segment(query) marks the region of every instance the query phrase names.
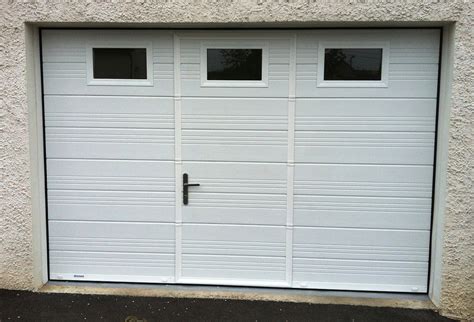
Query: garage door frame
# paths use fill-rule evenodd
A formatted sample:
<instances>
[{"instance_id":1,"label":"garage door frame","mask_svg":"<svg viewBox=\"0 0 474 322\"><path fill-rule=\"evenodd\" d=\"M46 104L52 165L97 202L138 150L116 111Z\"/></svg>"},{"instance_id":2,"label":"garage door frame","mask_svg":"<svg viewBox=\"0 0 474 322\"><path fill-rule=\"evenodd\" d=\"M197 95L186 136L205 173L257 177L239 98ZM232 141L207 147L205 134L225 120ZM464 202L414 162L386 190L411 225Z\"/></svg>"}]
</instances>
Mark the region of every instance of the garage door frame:
<instances>
[{"instance_id":1,"label":"garage door frame","mask_svg":"<svg viewBox=\"0 0 474 322\"><path fill-rule=\"evenodd\" d=\"M43 192L44 190L44 196L40 202L40 208L44 206L44 217L41 221L45 226L41 244L44 251L40 254L43 259L46 254L46 265L42 266L47 268L47 276L49 276L49 247L47 242L48 234L47 222L48 218L47 213L47 189L45 161L45 141L43 121L44 117L43 104L44 106L43 95L43 72L41 66L42 59L41 56L41 31L47 29L118 29L116 28L39 28L37 31L37 36L35 40L36 53L40 53L39 57L34 56L36 69L35 77L36 83L36 101L42 117L37 117L37 121L36 125L40 125L38 129L38 147L43 149L38 149L37 154L41 156L38 160L37 171L40 182L44 183ZM438 80L436 106L436 121L433 172L432 198L431 217L431 239L429 252L428 271L428 288L430 291L432 264L432 248L434 236L433 233L433 227L435 207L435 192L437 185L436 181L438 164L437 165L439 119L440 105L440 93L442 69L441 61L445 59L440 52L444 52L443 33L443 28L439 27L425 27L428 29L436 29L440 30L440 50L438 72ZM382 28L299 28L293 30L305 29L412 29L412 28L398 28L388 27ZM164 28L139 28L146 30L169 30ZM176 30L201 30L203 29L191 28L181 29L177 28ZM425 29L422 27L412 27L415 29ZM48 278L45 279L43 273L43 281L48 281ZM292 30L291 28L284 28L283 30ZM256 28L255 30L266 30L264 29Z\"/></svg>"}]
</instances>

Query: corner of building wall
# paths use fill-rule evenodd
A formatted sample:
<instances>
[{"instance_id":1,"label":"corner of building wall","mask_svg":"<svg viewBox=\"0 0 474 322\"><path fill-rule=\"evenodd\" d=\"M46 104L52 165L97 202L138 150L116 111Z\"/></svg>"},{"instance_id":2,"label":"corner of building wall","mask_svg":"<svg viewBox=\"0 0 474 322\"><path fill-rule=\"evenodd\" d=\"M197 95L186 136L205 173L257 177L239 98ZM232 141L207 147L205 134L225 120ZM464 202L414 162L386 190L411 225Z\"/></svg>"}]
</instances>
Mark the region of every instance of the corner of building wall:
<instances>
[{"instance_id":1,"label":"corner of building wall","mask_svg":"<svg viewBox=\"0 0 474 322\"><path fill-rule=\"evenodd\" d=\"M44 183L44 170L42 122L42 102L40 60L40 48L39 29L36 25L25 24L26 70L26 85L28 112L30 166L32 229L32 279L30 283L30 289L38 289L46 283L48 279L47 274L47 256L46 225Z\"/></svg>"},{"instance_id":2,"label":"corner of building wall","mask_svg":"<svg viewBox=\"0 0 474 322\"><path fill-rule=\"evenodd\" d=\"M441 56L438 115L437 128L436 165L435 172L432 233L431 248L431 263L429 293L429 297L436 306L440 308L441 299L444 233L444 226L445 204L447 189L447 171L448 149L449 131L451 104L452 80L454 57L453 53L454 47L454 38L455 24L448 24L443 27L442 31Z\"/></svg>"}]
</instances>

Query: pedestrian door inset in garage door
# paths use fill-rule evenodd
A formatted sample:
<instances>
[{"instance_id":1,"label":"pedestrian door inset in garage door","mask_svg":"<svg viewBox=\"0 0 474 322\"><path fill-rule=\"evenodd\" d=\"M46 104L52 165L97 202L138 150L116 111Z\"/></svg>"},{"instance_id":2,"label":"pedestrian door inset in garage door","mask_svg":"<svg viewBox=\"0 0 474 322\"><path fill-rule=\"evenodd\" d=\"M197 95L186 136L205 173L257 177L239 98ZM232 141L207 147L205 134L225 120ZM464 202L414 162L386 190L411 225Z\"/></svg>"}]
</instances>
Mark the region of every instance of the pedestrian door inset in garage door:
<instances>
[{"instance_id":1,"label":"pedestrian door inset in garage door","mask_svg":"<svg viewBox=\"0 0 474 322\"><path fill-rule=\"evenodd\" d=\"M50 278L68 280L209 284L409 292L427 292L438 68L439 29L408 29L348 30L229 31L97 30L46 30L42 31L45 132L47 175Z\"/></svg>"}]
</instances>

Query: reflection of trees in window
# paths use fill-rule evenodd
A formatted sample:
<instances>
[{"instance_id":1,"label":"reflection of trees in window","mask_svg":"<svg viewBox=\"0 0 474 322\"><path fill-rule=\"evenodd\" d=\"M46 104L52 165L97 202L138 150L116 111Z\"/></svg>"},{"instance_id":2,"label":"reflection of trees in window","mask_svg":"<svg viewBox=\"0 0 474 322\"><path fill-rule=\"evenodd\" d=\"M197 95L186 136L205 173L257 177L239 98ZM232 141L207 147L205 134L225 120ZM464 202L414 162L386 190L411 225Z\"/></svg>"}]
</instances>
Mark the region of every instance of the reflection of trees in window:
<instances>
[{"instance_id":1,"label":"reflection of trees in window","mask_svg":"<svg viewBox=\"0 0 474 322\"><path fill-rule=\"evenodd\" d=\"M93 48L93 70L94 78L99 79L147 79L146 60L146 48Z\"/></svg>"},{"instance_id":2,"label":"reflection of trees in window","mask_svg":"<svg viewBox=\"0 0 474 322\"><path fill-rule=\"evenodd\" d=\"M207 72L208 80L262 80L262 49L207 49L207 64L208 68Z\"/></svg>"},{"instance_id":3,"label":"reflection of trees in window","mask_svg":"<svg viewBox=\"0 0 474 322\"><path fill-rule=\"evenodd\" d=\"M382 53L382 49L378 48L372 48L360 49L356 48L352 49L339 49L329 48L325 50L324 76L324 80L381 80Z\"/></svg>"}]
</instances>

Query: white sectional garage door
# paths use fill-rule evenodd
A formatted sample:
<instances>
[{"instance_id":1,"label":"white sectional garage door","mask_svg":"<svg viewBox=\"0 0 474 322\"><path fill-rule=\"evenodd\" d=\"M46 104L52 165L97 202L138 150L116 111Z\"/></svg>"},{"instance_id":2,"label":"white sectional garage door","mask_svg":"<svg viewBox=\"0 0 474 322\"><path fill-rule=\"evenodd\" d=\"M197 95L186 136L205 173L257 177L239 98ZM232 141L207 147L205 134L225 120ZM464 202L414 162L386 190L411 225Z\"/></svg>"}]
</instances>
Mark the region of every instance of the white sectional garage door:
<instances>
[{"instance_id":1,"label":"white sectional garage door","mask_svg":"<svg viewBox=\"0 0 474 322\"><path fill-rule=\"evenodd\" d=\"M69 30L42 30L42 55L46 157L50 279L64 280L207 284L404 292L427 292L433 171L437 99L439 36L438 29L316 30L257 31Z\"/></svg>"}]
</instances>

